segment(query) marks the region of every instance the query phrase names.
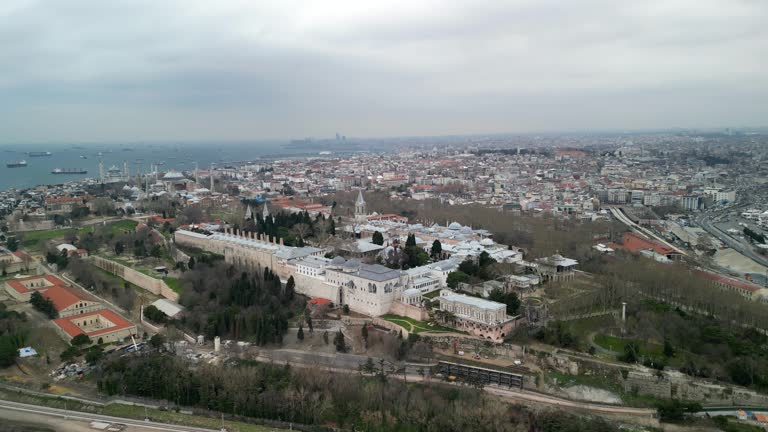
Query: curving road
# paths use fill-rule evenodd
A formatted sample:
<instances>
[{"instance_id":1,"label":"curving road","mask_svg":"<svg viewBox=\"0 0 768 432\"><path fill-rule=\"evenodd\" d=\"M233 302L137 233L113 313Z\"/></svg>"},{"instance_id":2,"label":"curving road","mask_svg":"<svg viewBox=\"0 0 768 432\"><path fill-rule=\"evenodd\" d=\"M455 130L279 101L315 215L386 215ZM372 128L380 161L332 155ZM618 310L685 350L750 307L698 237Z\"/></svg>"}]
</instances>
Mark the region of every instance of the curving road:
<instances>
[{"instance_id":1,"label":"curving road","mask_svg":"<svg viewBox=\"0 0 768 432\"><path fill-rule=\"evenodd\" d=\"M685 256L689 255L686 252L668 242L651 231L635 223L624 214L622 208L610 207L610 211L615 218L629 227L631 230L641 234L646 237L650 237L654 240L659 242Z\"/></svg>"},{"instance_id":2,"label":"curving road","mask_svg":"<svg viewBox=\"0 0 768 432\"><path fill-rule=\"evenodd\" d=\"M748 247L733 238L712 223L710 215L703 215L698 221L699 225L706 231L742 255L761 265L768 267L768 259L765 258L754 252L751 247Z\"/></svg>"},{"instance_id":3,"label":"curving road","mask_svg":"<svg viewBox=\"0 0 768 432\"><path fill-rule=\"evenodd\" d=\"M175 432L218 432L220 431L209 429L183 426L124 418L52 408L41 406L3 400L0 400L0 408L25 413L34 416L48 416L87 422L95 421L111 423L117 423L145 430L153 430Z\"/></svg>"}]
</instances>

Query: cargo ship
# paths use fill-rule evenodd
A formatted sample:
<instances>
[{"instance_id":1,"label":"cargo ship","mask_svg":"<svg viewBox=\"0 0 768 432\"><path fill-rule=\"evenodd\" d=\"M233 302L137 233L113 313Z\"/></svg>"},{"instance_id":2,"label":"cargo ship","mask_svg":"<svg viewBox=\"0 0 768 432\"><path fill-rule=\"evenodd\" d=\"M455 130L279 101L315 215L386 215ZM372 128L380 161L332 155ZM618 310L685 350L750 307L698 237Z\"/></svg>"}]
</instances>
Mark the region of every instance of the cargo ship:
<instances>
[{"instance_id":1,"label":"cargo ship","mask_svg":"<svg viewBox=\"0 0 768 432\"><path fill-rule=\"evenodd\" d=\"M18 161L9 162L5 165L9 168L27 167L27 163L25 160L22 160Z\"/></svg>"},{"instance_id":2,"label":"cargo ship","mask_svg":"<svg viewBox=\"0 0 768 432\"><path fill-rule=\"evenodd\" d=\"M50 174L87 174L87 170L78 168L56 168L50 172L52 173Z\"/></svg>"},{"instance_id":3,"label":"cargo ship","mask_svg":"<svg viewBox=\"0 0 768 432\"><path fill-rule=\"evenodd\" d=\"M53 154L51 152L47 151L43 152L29 152L27 153L29 157L45 157L50 156Z\"/></svg>"}]
</instances>

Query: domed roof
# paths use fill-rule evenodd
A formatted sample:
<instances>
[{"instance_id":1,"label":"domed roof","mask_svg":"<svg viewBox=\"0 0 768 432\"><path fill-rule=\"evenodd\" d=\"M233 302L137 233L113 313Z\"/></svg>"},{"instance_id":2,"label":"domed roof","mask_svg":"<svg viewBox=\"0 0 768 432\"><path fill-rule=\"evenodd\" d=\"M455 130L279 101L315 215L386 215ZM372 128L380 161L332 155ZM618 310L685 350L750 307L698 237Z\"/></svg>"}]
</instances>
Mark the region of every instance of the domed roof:
<instances>
[{"instance_id":1,"label":"domed roof","mask_svg":"<svg viewBox=\"0 0 768 432\"><path fill-rule=\"evenodd\" d=\"M360 265L360 261L356 259L351 259L347 261L346 261L343 266L345 269L349 269L353 270L358 268Z\"/></svg>"},{"instance_id":2,"label":"domed roof","mask_svg":"<svg viewBox=\"0 0 768 432\"><path fill-rule=\"evenodd\" d=\"M470 234L472 233L472 229L470 227L466 226L462 227L461 226L460 232L463 234Z\"/></svg>"},{"instance_id":3,"label":"domed roof","mask_svg":"<svg viewBox=\"0 0 768 432\"><path fill-rule=\"evenodd\" d=\"M448 227L448 229L453 230L459 230L463 227L457 222L452 222Z\"/></svg>"},{"instance_id":4,"label":"domed roof","mask_svg":"<svg viewBox=\"0 0 768 432\"><path fill-rule=\"evenodd\" d=\"M183 174L177 171L173 170L172 170L168 172L163 176L163 180L178 180L184 178Z\"/></svg>"},{"instance_id":5,"label":"domed roof","mask_svg":"<svg viewBox=\"0 0 768 432\"><path fill-rule=\"evenodd\" d=\"M480 243L485 246L490 246L494 244L493 240L492 240L489 238L484 238Z\"/></svg>"},{"instance_id":6,"label":"domed roof","mask_svg":"<svg viewBox=\"0 0 768 432\"><path fill-rule=\"evenodd\" d=\"M341 256L336 256L331 260L330 264L336 266L340 266L345 264L346 262L346 260Z\"/></svg>"}]
</instances>

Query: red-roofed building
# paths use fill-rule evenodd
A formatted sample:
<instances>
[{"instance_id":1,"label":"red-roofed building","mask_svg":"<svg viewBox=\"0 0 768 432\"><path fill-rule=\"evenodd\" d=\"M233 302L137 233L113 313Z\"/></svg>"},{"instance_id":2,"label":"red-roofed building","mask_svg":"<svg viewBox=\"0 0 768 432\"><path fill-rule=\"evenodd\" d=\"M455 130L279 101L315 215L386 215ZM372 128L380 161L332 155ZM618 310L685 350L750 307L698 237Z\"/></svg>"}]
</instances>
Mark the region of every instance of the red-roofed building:
<instances>
[{"instance_id":1,"label":"red-roofed building","mask_svg":"<svg viewBox=\"0 0 768 432\"><path fill-rule=\"evenodd\" d=\"M716 287L727 290L733 291L748 299L753 300L755 296L763 287L744 281L719 274L697 269L695 273L711 281Z\"/></svg>"},{"instance_id":2,"label":"red-roofed building","mask_svg":"<svg viewBox=\"0 0 768 432\"><path fill-rule=\"evenodd\" d=\"M42 296L52 301L56 310L61 317L65 317L94 311L103 307L97 299L90 295L80 290L70 287L62 280L52 275L42 275L23 278L12 279L5 282L5 289L15 300L26 302L30 301L33 292L40 292Z\"/></svg>"},{"instance_id":3,"label":"red-roofed building","mask_svg":"<svg viewBox=\"0 0 768 432\"><path fill-rule=\"evenodd\" d=\"M90 337L94 342L100 339L105 343L121 341L126 338L137 334L137 327L116 313L110 310L104 309L96 311L57 319L53 321L59 331L66 339L70 340L80 334L84 334Z\"/></svg>"},{"instance_id":4,"label":"red-roofed building","mask_svg":"<svg viewBox=\"0 0 768 432\"><path fill-rule=\"evenodd\" d=\"M87 200L91 198L88 194L87 196L75 197L56 197L46 198L45 203L45 209L47 213L56 214L63 214L70 213L75 208L82 206Z\"/></svg>"},{"instance_id":5,"label":"red-roofed building","mask_svg":"<svg viewBox=\"0 0 768 432\"><path fill-rule=\"evenodd\" d=\"M33 291L43 291L53 286L59 285L63 286L66 285L62 280L52 275L42 275L38 276L32 276L21 278L11 279L4 282L5 291L16 300L28 302Z\"/></svg>"},{"instance_id":6,"label":"red-roofed building","mask_svg":"<svg viewBox=\"0 0 768 432\"><path fill-rule=\"evenodd\" d=\"M614 246L617 248L623 249L635 253L640 253L644 251L650 251L656 254L664 256L671 260L680 258L681 254L677 251L659 242L645 238L638 234L631 232L626 232L623 237L622 244Z\"/></svg>"},{"instance_id":7,"label":"red-roofed building","mask_svg":"<svg viewBox=\"0 0 768 432\"><path fill-rule=\"evenodd\" d=\"M16 273L27 269L28 268L32 267L33 259L23 252L21 251L11 252L4 248L0 247L0 273L3 269L7 273Z\"/></svg>"},{"instance_id":8,"label":"red-roofed building","mask_svg":"<svg viewBox=\"0 0 768 432\"><path fill-rule=\"evenodd\" d=\"M40 291L43 297L51 300L60 317L66 317L75 315L79 315L95 311L103 308L99 301L93 297L80 290L65 286L59 285L55 285L51 287Z\"/></svg>"}]
</instances>

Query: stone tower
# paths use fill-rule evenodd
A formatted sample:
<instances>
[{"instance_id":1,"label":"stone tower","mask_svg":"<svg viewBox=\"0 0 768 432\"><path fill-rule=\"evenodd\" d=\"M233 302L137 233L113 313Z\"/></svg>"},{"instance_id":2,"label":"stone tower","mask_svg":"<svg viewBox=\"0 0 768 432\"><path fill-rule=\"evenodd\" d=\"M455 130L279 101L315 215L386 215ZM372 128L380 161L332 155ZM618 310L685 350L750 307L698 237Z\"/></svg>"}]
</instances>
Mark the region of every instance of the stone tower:
<instances>
[{"instance_id":1,"label":"stone tower","mask_svg":"<svg viewBox=\"0 0 768 432\"><path fill-rule=\"evenodd\" d=\"M356 222L367 222L367 214L366 203L363 197L362 190L361 189L355 202L354 217Z\"/></svg>"}]
</instances>

